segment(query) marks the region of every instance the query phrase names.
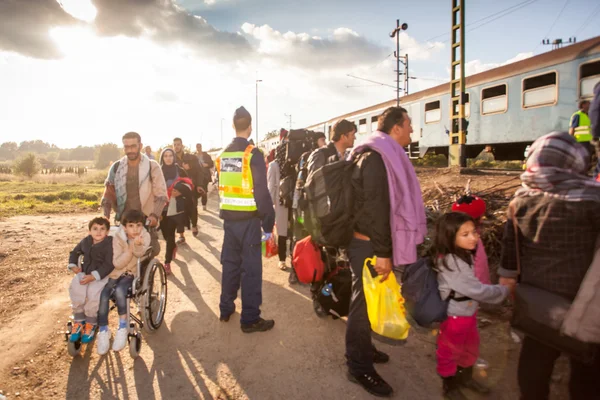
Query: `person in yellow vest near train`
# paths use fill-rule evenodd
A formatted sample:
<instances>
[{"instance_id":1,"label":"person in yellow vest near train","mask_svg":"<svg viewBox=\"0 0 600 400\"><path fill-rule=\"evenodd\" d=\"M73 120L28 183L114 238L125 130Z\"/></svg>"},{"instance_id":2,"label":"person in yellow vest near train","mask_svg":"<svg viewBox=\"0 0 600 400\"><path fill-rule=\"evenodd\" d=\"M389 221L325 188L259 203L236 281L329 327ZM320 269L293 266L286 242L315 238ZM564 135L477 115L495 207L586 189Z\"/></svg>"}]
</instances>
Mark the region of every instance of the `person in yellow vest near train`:
<instances>
[{"instance_id":1,"label":"person in yellow vest near train","mask_svg":"<svg viewBox=\"0 0 600 400\"><path fill-rule=\"evenodd\" d=\"M248 140L252 132L252 119L250 114L243 106L234 112L233 123L236 136L215 162L219 178L220 216L224 221L224 238L221 256L222 270L222 287L220 301L220 320L227 323L235 310L234 302L241 284L242 293L241 330L247 333L271 330L275 321L261 319L262 286L261 225L265 235L264 239L268 239L272 233L275 220L275 213L267 185L266 165L262 154Z\"/></svg>"},{"instance_id":2,"label":"person in yellow vest near train","mask_svg":"<svg viewBox=\"0 0 600 400\"><path fill-rule=\"evenodd\" d=\"M591 123L590 119L588 115L590 104L589 100L583 100L579 102L579 111L575 112L572 116L570 120L569 129L569 134L575 137L576 141L580 143L588 143L592 140Z\"/></svg>"}]
</instances>

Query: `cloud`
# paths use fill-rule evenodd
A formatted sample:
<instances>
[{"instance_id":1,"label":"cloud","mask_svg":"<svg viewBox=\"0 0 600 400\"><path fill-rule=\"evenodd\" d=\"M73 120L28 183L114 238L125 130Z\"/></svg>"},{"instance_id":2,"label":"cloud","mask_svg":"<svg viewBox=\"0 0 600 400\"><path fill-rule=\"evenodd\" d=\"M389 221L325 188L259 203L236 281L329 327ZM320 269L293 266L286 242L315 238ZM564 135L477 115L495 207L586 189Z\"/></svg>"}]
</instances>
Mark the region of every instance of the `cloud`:
<instances>
[{"instance_id":1,"label":"cloud","mask_svg":"<svg viewBox=\"0 0 600 400\"><path fill-rule=\"evenodd\" d=\"M259 55L283 64L290 65L312 70L333 69L348 69L358 65L371 64L373 60L383 57L387 49L374 44L350 29L341 27L334 30L329 38L323 38L319 36L313 36L307 33L281 32L275 30L268 25L257 26L250 23L244 23L242 27L243 32L254 39L257 43Z\"/></svg>"},{"instance_id":2,"label":"cloud","mask_svg":"<svg viewBox=\"0 0 600 400\"><path fill-rule=\"evenodd\" d=\"M94 23L99 35L104 36L113 36L144 37L161 44L181 44L205 56L210 56L222 60L239 60L251 54L252 48L244 37L236 33L223 32L216 29L203 18L192 14L177 5L174 0L92 0L97 10L97 15Z\"/></svg>"},{"instance_id":3,"label":"cloud","mask_svg":"<svg viewBox=\"0 0 600 400\"><path fill-rule=\"evenodd\" d=\"M160 102L173 103L175 103L179 101L179 96L175 93L171 91L161 90L157 90L154 94L154 99Z\"/></svg>"},{"instance_id":4,"label":"cloud","mask_svg":"<svg viewBox=\"0 0 600 400\"><path fill-rule=\"evenodd\" d=\"M432 42L420 43L414 38L410 36L405 32L401 32L399 36L400 54L409 54L409 60L429 60L433 54L444 49L445 45L441 42ZM391 39L395 42L395 39Z\"/></svg>"},{"instance_id":5,"label":"cloud","mask_svg":"<svg viewBox=\"0 0 600 400\"><path fill-rule=\"evenodd\" d=\"M32 57L46 59L62 58L62 54L47 32L54 27L76 25L79 21L63 10L57 0L2 0L0 4L0 49L17 52Z\"/></svg>"},{"instance_id":6,"label":"cloud","mask_svg":"<svg viewBox=\"0 0 600 400\"><path fill-rule=\"evenodd\" d=\"M485 71L516 62L529 58L533 56L533 52L527 52L525 53L519 53L514 57L502 63L484 63L478 59L470 61L465 64L465 76L477 74Z\"/></svg>"}]
</instances>

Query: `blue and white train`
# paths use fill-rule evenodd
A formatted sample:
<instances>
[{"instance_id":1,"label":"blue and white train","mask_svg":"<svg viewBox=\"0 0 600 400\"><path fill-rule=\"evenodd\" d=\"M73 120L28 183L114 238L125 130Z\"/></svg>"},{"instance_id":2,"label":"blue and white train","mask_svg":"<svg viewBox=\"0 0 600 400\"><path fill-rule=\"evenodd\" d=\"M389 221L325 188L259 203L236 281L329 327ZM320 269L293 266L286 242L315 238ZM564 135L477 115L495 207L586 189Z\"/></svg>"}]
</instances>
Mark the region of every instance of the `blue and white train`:
<instances>
[{"instance_id":1,"label":"blue and white train","mask_svg":"<svg viewBox=\"0 0 600 400\"><path fill-rule=\"evenodd\" d=\"M570 117L577 109L579 100L592 98L594 85L600 82L600 36L468 77L465 83L467 100L465 110L469 122L467 140L467 157L472 158L481 152L487 144L492 146L496 160L522 159L525 148L537 138L554 130L568 130ZM408 150L411 157L423 157L426 153L448 154L449 137L446 131L450 129L450 84L443 84L400 98L400 105L408 110L413 122L413 142ZM327 121L312 125L306 129L331 133L332 126L339 120L344 118L355 122L358 128L357 144L377 128L377 117L387 108L396 104L396 99L332 118Z\"/></svg>"}]
</instances>

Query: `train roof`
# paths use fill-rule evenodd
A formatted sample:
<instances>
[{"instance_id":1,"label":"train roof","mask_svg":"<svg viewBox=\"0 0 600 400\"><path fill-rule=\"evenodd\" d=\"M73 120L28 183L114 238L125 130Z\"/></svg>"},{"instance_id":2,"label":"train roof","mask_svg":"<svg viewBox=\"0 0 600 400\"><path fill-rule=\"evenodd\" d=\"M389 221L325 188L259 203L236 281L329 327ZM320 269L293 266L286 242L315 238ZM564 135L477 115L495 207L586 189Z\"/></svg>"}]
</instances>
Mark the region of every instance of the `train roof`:
<instances>
[{"instance_id":1,"label":"train roof","mask_svg":"<svg viewBox=\"0 0 600 400\"><path fill-rule=\"evenodd\" d=\"M513 63L502 66L469 76L465 78L465 87L471 87L485 83L498 80L577 59L582 57L600 52L600 36L576 43ZM409 103L440 94L445 94L450 92L449 82L402 97L400 99L400 103ZM345 114L322 122L318 124L309 125L312 127L322 125L326 123L353 116L357 114L361 114L396 105L396 99L391 100Z\"/></svg>"}]
</instances>

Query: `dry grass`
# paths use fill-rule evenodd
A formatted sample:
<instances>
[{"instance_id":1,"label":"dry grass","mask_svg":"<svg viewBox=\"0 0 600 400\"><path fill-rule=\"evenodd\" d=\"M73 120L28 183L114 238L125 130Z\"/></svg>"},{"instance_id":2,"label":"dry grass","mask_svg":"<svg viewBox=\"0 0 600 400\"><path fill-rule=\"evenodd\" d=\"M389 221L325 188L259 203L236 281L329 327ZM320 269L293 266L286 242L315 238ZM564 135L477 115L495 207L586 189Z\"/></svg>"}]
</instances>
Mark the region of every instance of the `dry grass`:
<instances>
[{"instance_id":1,"label":"dry grass","mask_svg":"<svg viewBox=\"0 0 600 400\"><path fill-rule=\"evenodd\" d=\"M0 217L8 217L18 215L25 215L82 212L94 212L99 209L100 201L104 188L102 184L71 182L73 183L48 183L32 181L12 181L8 182L0 182Z\"/></svg>"},{"instance_id":2,"label":"dry grass","mask_svg":"<svg viewBox=\"0 0 600 400\"><path fill-rule=\"evenodd\" d=\"M39 174L30 179L26 177L12 174L0 174L0 182L29 182L47 184L85 184L89 183L102 184L106 178L108 170L104 170L88 169L88 173L83 175L80 177L76 174L71 173L55 174Z\"/></svg>"}]
</instances>

